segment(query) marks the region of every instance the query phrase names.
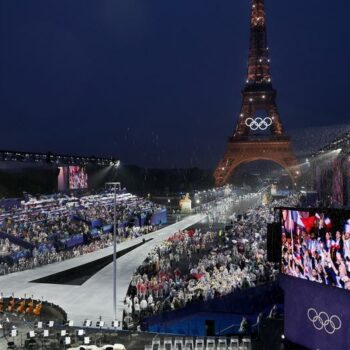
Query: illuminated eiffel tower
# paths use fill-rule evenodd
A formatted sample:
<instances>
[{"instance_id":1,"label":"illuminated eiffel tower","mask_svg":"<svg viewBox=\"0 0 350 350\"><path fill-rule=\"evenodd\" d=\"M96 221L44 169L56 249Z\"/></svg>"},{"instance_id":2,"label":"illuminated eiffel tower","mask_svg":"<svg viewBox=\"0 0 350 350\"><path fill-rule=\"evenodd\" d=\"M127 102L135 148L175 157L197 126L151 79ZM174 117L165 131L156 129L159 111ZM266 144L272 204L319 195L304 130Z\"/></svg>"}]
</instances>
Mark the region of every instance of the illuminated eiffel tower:
<instances>
[{"instance_id":1,"label":"illuminated eiffel tower","mask_svg":"<svg viewBox=\"0 0 350 350\"><path fill-rule=\"evenodd\" d=\"M233 136L229 137L227 148L214 173L215 180L217 187L226 184L237 167L241 164L258 160L270 160L278 164L288 172L294 183L299 175L298 163L291 146L290 138L285 134L276 103L276 91L272 86L270 70L270 62L268 51L266 29L266 21L264 0L252 0L250 34L250 43L247 78L242 94L243 99L241 109Z\"/></svg>"}]
</instances>

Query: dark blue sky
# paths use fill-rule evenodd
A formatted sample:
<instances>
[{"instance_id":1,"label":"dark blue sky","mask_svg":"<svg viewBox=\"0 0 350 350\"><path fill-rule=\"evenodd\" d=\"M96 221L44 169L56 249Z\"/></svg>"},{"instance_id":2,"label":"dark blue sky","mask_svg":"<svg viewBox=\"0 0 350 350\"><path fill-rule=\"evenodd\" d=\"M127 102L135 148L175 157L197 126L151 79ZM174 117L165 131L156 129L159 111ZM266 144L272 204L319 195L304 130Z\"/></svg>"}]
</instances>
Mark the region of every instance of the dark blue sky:
<instances>
[{"instance_id":1,"label":"dark blue sky","mask_svg":"<svg viewBox=\"0 0 350 350\"><path fill-rule=\"evenodd\" d=\"M118 155L124 162L148 166L190 166L213 167L222 154L228 135L233 131L241 102L240 92L245 80L248 45L250 0L59 0L0 0L0 115L2 119L0 148L34 151L48 151L92 155ZM278 91L278 104L282 120L287 130L348 122L349 78L350 47L349 42L349 1L302 0L286 1L266 0L268 33L274 86Z\"/></svg>"}]
</instances>

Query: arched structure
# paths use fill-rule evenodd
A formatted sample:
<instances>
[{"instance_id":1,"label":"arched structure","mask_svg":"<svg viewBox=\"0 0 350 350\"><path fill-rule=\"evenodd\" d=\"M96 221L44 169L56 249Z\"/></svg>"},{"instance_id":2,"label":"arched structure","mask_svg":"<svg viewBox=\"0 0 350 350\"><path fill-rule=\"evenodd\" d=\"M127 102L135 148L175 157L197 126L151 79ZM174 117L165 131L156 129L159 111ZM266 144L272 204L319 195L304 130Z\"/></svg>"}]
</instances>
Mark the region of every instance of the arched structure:
<instances>
[{"instance_id":1,"label":"arched structure","mask_svg":"<svg viewBox=\"0 0 350 350\"><path fill-rule=\"evenodd\" d=\"M286 170L290 177L293 183L295 183L299 175L299 170L297 161L291 149L289 139L280 138L272 143L268 141L262 140L259 141L255 140L250 142L248 141L239 142L235 141L231 142L229 141L226 152L221 163L216 170L215 177L218 185L224 184L228 182L234 172L240 165L258 160L262 160L271 161L277 164Z\"/></svg>"},{"instance_id":2,"label":"arched structure","mask_svg":"<svg viewBox=\"0 0 350 350\"><path fill-rule=\"evenodd\" d=\"M271 160L286 169L294 184L299 175L298 163L291 146L290 138L285 134L276 103L276 91L272 86L266 34L266 25L264 0L252 0L250 36L250 45L246 85L242 92L242 104L240 113L233 136L229 138L227 148L214 173L216 185L220 186L227 183L237 166L242 163L260 159Z\"/></svg>"}]
</instances>

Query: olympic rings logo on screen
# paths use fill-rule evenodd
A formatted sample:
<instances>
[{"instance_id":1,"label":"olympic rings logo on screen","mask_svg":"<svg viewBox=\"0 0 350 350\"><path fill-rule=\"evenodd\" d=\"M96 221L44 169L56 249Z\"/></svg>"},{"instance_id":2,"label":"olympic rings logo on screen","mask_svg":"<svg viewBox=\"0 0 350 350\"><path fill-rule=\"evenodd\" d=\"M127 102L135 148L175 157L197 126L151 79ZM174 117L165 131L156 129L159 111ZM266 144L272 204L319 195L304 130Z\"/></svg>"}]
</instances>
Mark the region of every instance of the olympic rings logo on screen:
<instances>
[{"instance_id":1,"label":"olympic rings logo on screen","mask_svg":"<svg viewBox=\"0 0 350 350\"><path fill-rule=\"evenodd\" d=\"M315 329L321 331L322 329L326 331L326 333L330 334L330 335L341 328L342 324L341 320L338 316L334 315L329 316L326 312L323 311L319 313L313 308L309 308L307 312L308 319L311 321Z\"/></svg>"},{"instance_id":2,"label":"olympic rings logo on screen","mask_svg":"<svg viewBox=\"0 0 350 350\"><path fill-rule=\"evenodd\" d=\"M272 118L268 117L263 118L259 117L255 117L257 118L247 118L245 122L246 126L247 126L253 131L260 130L264 131L265 130L270 126L272 125Z\"/></svg>"}]
</instances>

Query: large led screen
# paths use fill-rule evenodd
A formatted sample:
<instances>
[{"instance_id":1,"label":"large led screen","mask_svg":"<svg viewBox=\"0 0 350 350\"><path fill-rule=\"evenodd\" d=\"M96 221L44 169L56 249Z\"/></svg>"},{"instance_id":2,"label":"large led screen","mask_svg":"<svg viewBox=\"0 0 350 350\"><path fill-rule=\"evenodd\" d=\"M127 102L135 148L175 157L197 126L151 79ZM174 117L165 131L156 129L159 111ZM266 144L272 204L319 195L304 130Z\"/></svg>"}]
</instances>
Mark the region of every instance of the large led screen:
<instances>
[{"instance_id":1,"label":"large led screen","mask_svg":"<svg viewBox=\"0 0 350 350\"><path fill-rule=\"evenodd\" d=\"M74 190L75 189L84 189L88 187L88 179L86 171L84 167L76 166L69 166L69 188Z\"/></svg>"},{"instance_id":2,"label":"large led screen","mask_svg":"<svg viewBox=\"0 0 350 350\"><path fill-rule=\"evenodd\" d=\"M350 212L341 210L331 210L327 211L311 210L281 209L281 215L282 251L281 272L288 275L317 283L333 286L345 289L350 289Z\"/></svg>"}]
</instances>

